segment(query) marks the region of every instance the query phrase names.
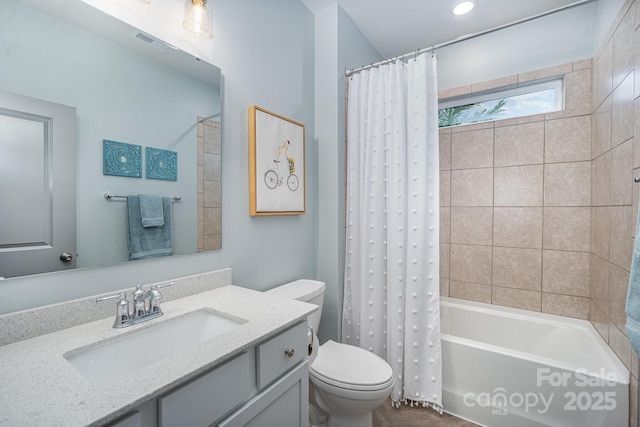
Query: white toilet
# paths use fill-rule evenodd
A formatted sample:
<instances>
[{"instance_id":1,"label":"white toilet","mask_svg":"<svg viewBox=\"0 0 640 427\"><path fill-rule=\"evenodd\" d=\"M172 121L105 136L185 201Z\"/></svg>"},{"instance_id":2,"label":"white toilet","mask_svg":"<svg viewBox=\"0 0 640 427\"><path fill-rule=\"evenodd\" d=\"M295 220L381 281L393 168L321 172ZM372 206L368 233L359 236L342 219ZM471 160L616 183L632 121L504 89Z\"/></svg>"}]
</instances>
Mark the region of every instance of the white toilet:
<instances>
[{"instance_id":1,"label":"white toilet","mask_svg":"<svg viewBox=\"0 0 640 427\"><path fill-rule=\"evenodd\" d=\"M312 360L309 368L310 380L310 417L314 425L320 422L328 427L372 427L372 410L382 404L391 393L394 381L391 368L385 360L370 352L355 346L339 343L330 340L319 347L316 358ZM302 279L271 289L267 293L318 305L319 309L309 316L308 321L315 334L319 326L324 297L325 283L318 281Z\"/></svg>"}]
</instances>

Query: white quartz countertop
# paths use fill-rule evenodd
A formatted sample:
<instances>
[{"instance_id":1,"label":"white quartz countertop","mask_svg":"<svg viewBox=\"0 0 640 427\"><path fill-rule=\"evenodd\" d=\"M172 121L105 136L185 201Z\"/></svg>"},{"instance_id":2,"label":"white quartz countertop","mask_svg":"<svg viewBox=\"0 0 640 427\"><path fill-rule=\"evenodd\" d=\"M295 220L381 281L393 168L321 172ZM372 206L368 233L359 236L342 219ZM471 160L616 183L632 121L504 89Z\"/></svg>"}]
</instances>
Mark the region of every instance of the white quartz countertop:
<instances>
[{"instance_id":1,"label":"white quartz countertop","mask_svg":"<svg viewBox=\"0 0 640 427\"><path fill-rule=\"evenodd\" d=\"M0 426L99 426L114 420L142 404L160 396L179 385L242 352L269 336L276 334L303 319L316 309L315 305L286 299L235 286L225 286L213 290L167 302L161 305L165 314L159 318L121 329L112 328L114 318L104 319L0 347ZM151 327L156 324L200 309L209 309L247 320L247 322L206 342L184 349L123 377L117 378L105 385L94 385L86 379L65 359L64 354L103 341Z\"/></svg>"}]
</instances>

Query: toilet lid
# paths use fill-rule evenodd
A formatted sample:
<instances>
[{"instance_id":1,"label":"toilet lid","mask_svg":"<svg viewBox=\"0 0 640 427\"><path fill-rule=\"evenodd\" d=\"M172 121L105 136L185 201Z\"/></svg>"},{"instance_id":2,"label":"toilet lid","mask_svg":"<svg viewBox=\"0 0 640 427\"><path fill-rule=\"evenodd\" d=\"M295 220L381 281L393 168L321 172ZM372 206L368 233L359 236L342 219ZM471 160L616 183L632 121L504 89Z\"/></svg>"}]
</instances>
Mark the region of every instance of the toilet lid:
<instances>
[{"instance_id":1,"label":"toilet lid","mask_svg":"<svg viewBox=\"0 0 640 427\"><path fill-rule=\"evenodd\" d=\"M368 390L386 388L392 381L392 370L386 361L373 353L355 346L339 343L329 340L318 349L318 354L310 369L310 374L320 380L338 387L356 390Z\"/></svg>"}]
</instances>

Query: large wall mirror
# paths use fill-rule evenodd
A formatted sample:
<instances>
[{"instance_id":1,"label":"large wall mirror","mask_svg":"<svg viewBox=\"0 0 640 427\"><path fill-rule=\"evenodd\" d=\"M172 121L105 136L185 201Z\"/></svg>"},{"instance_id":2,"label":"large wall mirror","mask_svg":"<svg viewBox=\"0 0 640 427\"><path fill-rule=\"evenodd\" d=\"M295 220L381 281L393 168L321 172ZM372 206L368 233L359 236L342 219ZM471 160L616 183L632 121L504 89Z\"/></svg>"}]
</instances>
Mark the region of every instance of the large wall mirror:
<instances>
[{"instance_id":1,"label":"large wall mirror","mask_svg":"<svg viewBox=\"0 0 640 427\"><path fill-rule=\"evenodd\" d=\"M76 168L74 193L77 207L68 206L77 213L75 227L77 248L71 251L74 260L60 268L67 269L110 265L129 261L126 198L104 198L105 192L115 196L142 194L176 196L181 199L173 204L172 221L173 255L179 255L220 248L221 244L221 74L219 69L78 1L65 3L73 7L73 14L44 0L3 0L0 9L0 91L50 103L61 104L75 109L76 160L63 167L58 160L53 168ZM103 140L115 141L142 147L142 177L137 178L103 174ZM173 180L146 178L146 147L177 152L177 179ZM0 217L21 217L17 203L1 202ZM10 174L14 183L32 180L27 171L18 169ZM32 262L34 269L17 274L0 274L9 277L50 271L36 262ZM0 195L17 192L17 186L0 186ZM0 232L0 258L11 249L12 242L3 245ZM56 187L56 183L46 181L45 194ZM45 214L60 217L65 211Z\"/></svg>"}]
</instances>

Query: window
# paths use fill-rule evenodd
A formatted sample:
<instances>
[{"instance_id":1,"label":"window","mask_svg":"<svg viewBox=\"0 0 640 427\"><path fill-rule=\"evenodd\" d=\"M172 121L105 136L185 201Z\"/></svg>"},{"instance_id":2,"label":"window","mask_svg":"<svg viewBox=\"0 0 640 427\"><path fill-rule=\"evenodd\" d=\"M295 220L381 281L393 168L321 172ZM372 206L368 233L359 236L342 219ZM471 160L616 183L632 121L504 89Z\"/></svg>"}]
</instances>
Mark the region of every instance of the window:
<instances>
[{"instance_id":1,"label":"window","mask_svg":"<svg viewBox=\"0 0 640 427\"><path fill-rule=\"evenodd\" d=\"M439 127L445 127L473 123L498 120L559 111L563 109L563 77L557 77L549 80L538 81L515 87L504 88L462 97L444 100L439 103Z\"/></svg>"}]
</instances>

